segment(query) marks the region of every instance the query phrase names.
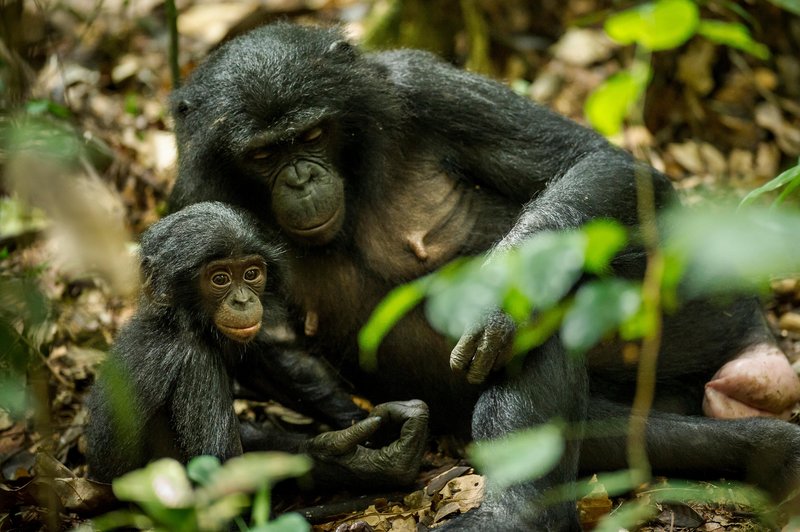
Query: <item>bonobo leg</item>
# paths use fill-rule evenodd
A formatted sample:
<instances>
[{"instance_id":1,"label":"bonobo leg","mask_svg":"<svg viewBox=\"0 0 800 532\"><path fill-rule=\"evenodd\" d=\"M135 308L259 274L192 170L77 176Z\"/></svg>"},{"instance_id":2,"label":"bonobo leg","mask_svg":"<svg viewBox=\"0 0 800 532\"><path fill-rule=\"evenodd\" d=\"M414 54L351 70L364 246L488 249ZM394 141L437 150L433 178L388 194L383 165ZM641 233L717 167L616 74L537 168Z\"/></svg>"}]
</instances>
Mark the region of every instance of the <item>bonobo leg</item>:
<instances>
[{"instance_id":1,"label":"bonobo leg","mask_svg":"<svg viewBox=\"0 0 800 532\"><path fill-rule=\"evenodd\" d=\"M798 510L798 493L793 493L800 485L800 427L783 421L767 418L757 418L722 420L652 411L647 426L647 452L654 472L682 478L724 478L745 481L763 489L788 510ZM586 438L583 443L580 464L582 469L588 472L625 469L627 465L625 445L626 432L630 411L628 407L592 396L589 409L587 434L591 432L592 422L597 422L609 436Z\"/></svg>"},{"instance_id":2,"label":"bonobo leg","mask_svg":"<svg viewBox=\"0 0 800 532\"><path fill-rule=\"evenodd\" d=\"M584 418L587 405L588 389L587 373L582 363L566 355L557 339L552 339L526 357L523 370L514 376L497 375L480 397L475 407L472 422L473 438L477 441L494 439L556 419L577 423ZM574 481L577 473L580 442L569 442L561 461L556 468L544 477L501 490L487 484L487 495L480 507L452 521L442 528L449 530L540 530L544 531L581 530L573 502L547 506L541 503L541 495L550 487Z\"/></svg>"}]
</instances>

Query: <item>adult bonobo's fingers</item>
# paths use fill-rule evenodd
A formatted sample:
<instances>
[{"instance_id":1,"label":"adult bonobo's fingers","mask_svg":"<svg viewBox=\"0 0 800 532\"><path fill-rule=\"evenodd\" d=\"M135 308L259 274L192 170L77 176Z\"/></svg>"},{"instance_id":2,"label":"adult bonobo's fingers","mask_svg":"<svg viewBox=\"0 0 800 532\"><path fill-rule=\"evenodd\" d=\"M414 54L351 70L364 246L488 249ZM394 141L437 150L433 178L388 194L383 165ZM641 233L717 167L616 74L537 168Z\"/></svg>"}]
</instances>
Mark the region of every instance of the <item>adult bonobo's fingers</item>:
<instances>
[{"instance_id":1,"label":"adult bonobo's fingers","mask_svg":"<svg viewBox=\"0 0 800 532\"><path fill-rule=\"evenodd\" d=\"M341 455L353 451L359 444L363 443L381 427L382 420L379 416L372 416L361 421L345 429L323 433L311 439L308 444L308 452L313 455Z\"/></svg>"},{"instance_id":2,"label":"adult bonobo's fingers","mask_svg":"<svg viewBox=\"0 0 800 532\"><path fill-rule=\"evenodd\" d=\"M479 384L483 382L492 370L502 369L511 357L514 337L516 329L514 321L506 314L500 310L496 310L490 315L474 357L467 373L467 381L472 384Z\"/></svg>"},{"instance_id":3,"label":"adult bonobo's fingers","mask_svg":"<svg viewBox=\"0 0 800 532\"><path fill-rule=\"evenodd\" d=\"M419 470L426 445L428 436L428 420L429 414L427 405L423 402L418 400L392 402L376 406L373 412L377 410L381 415L390 418L392 424L402 423L399 437L387 446L374 450L359 448L359 452L363 451L363 463L368 464L367 469L379 475L383 482L389 481L393 484L404 485L413 481Z\"/></svg>"},{"instance_id":4,"label":"adult bonobo's fingers","mask_svg":"<svg viewBox=\"0 0 800 532\"><path fill-rule=\"evenodd\" d=\"M417 400L386 404L393 405L393 409L404 418L399 438L387 447L389 453L399 454L408 461L419 462L427 442L428 432L429 408L423 401Z\"/></svg>"},{"instance_id":5,"label":"adult bonobo's fingers","mask_svg":"<svg viewBox=\"0 0 800 532\"><path fill-rule=\"evenodd\" d=\"M450 357L450 366L453 371L465 371L470 365L474 356L478 345L483 335L483 326L472 329L464 333L452 351Z\"/></svg>"},{"instance_id":6,"label":"adult bonobo's fingers","mask_svg":"<svg viewBox=\"0 0 800 532\"><path fill-rule=\"evenodd\" d=\"M404 401L396 401L379 404L373 408L369 417L378 416L390 423L397 424L404 424L409 420L422 420L427 426L428 414L429 416L427 404L420 400L408 400Z\"/></svg>"}]
</instances>

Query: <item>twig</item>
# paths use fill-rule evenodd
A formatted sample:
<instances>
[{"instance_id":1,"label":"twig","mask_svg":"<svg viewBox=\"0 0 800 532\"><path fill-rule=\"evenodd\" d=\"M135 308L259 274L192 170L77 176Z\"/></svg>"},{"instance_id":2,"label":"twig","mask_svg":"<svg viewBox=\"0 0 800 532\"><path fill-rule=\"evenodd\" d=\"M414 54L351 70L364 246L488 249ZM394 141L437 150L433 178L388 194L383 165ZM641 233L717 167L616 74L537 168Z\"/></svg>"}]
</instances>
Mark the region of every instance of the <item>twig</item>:
<instances>
[{"instance_id":1,"label":"twig","mask_svg":"<svg viewBox=\"0 0 800 532\"><path fill-rule=\"evenodd\" d=\"M169 48L168 53L173 89L179 88L181 84L179 63L178 59L179 53L179 48L177 22L177 12L174 0L165 0L165 7L169 32Z\"/></svg>"},{"instance_id":2,"label":"twig","mask_svg":"<svg viewBox=\"0 0 800 532\"><path fill-rule=\"evenodd\" d=\"M355 512L362 511L373 505L377 505L391 501L402 501L407 493L395 492L390 493L366 495L338 502L320 505L294 510L299 513L307 520L313 524L324 522L337 516L349 514Z\"/></svg>"}]
</instances>

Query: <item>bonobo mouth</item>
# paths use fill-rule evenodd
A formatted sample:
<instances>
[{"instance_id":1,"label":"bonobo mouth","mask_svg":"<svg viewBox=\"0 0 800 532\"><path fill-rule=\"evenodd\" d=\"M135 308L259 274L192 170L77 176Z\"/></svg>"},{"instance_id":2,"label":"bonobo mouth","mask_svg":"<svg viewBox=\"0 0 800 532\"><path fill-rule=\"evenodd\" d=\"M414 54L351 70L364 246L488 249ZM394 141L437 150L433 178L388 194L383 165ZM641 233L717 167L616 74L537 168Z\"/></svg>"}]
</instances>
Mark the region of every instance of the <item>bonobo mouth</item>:
<instances>
[{"instance_id":1,"label":"bonobo mouth","mask_svg":"<svg viewBox=\"0 0 800 532\"><path fill-rule=\"evenodd\" d=\"M342 213L343 208L341 205L332 215L329 219L315 226L306 228L285 227L285 230L293 236L313 243L320 244L325 243L331 240L341 227L343 218Z\"/></svg>"},{"instance_id":2,"label":"bonobo mouth","mask_svg":"<svg viewBox=\"0 0 800 532\"><path fill-rule=\"evenodd\" d=\"M254 325L240 328L236 327L230 327L219 324L216 325L222 333L233 340L244 343L253 339L257 334L261 327L261 321L254 323Z\"/></svg>"}]
</instances>

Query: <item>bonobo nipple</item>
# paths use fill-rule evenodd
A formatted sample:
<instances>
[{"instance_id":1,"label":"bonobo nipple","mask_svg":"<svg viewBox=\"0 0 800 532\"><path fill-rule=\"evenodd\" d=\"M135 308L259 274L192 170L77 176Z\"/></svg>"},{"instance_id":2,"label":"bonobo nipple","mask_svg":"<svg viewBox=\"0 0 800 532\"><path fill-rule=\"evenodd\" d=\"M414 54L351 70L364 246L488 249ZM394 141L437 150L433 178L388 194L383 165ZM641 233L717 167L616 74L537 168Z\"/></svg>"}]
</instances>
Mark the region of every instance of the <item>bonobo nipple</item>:
<instances>
[{"instance_id":1,"label":"bonobo nipple","mask_svg":"<svg viewBox=\"0 0 800 532\"><path fill-rule=\"evenodd\" d=\"M425 234L424 232L415 232L406 237L406 243L411 250L420 262L427 262L429 255L423 241Z\"/></svg>"}]
</instances>

